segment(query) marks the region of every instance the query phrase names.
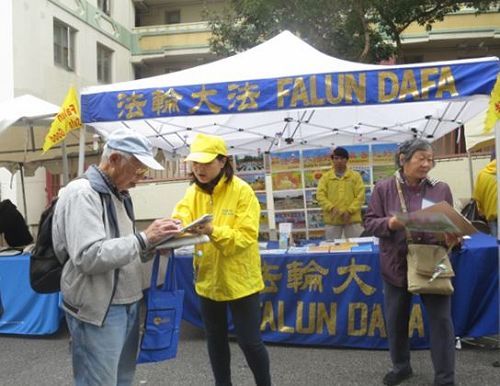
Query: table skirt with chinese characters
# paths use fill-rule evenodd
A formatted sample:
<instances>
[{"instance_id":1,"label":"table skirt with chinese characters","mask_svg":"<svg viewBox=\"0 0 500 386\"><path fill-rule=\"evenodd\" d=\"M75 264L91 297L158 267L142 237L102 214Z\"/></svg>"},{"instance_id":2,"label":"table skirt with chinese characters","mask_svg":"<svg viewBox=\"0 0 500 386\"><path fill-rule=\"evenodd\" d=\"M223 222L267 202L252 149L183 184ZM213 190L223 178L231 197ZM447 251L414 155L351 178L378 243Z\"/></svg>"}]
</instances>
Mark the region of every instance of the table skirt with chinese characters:
<instances>
[{"instance_id":1,"label":"table skirt with chinese characters","mask_svg":"<svg viewBox=\"0 0 500 386\"><path fill-rule=\"evenodd\" d=\"M263 313L261 327L264 341L279 342L290 344L320 345L379 349L387 349L387 335L383 311L382 279L379 270L378 251L356 253L263 255L263 274L266 286L261 296ZM474 337L498 334L499 307L498 288L498 251L496 239L479 233L466 241L462 250L451 257L456 275L454 280L455 292L452 298L452 313L456 335L462 337ZM198 299L193 287L192 258L185 256L177 256L176 273L179 287L186 290L183 319L202 328ZM428 348L428 331L425 310L418 296L414 296L409 329L412 348Z\"/></svg>"}]
</instances>

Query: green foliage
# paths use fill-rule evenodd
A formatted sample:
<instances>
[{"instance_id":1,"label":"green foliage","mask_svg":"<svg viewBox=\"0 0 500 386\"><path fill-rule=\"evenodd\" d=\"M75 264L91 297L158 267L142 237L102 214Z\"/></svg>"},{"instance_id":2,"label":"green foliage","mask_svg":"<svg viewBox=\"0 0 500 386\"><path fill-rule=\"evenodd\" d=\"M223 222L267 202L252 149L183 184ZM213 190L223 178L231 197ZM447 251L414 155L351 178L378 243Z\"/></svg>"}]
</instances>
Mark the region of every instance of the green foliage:
<instances>
[{"instance_id":1,"label":"green foliage","mask_svg":"<svg viewBox=\"0 0 500 386\"><path fill-rule=\"evenodd\" d=\"M441 1L419 0L352 0L348 1L336 0L231 0L223 14L207 13L212 31L211 50L221 56L228 56L254 46L274 36L284 30L289 30L324 53L347 60L375 63L398 54L401 45L400 36L403 30L413 22L430 26L435 22L443 19L445 14L459 10L461 6L472 7L479 11L487 9L491 6L499 7L499 1L457 1L447 0Z\"/></svg>"}]
</instances>

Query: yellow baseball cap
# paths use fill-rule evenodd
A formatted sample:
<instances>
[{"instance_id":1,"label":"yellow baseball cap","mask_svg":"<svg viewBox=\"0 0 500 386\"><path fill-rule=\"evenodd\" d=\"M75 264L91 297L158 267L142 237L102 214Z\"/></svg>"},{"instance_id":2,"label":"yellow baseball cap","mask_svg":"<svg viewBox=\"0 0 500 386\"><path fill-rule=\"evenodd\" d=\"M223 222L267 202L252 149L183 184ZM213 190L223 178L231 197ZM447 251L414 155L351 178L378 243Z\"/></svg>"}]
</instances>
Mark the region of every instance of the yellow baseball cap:
<instances>
[{"instance_id":1,"label":"yellow baseball cap","mask_svg":"<svg viewBox=\"0 0 500 386\"><path fill-rule=\"evenodd\" d=\"M186 161L192 161L200 163L210 163L219 155L227 156L227 152L226 145L223 139L217 136L202 134L197 134L190 147L190 154L187 156Z\"/></svg>"}]
</instances>

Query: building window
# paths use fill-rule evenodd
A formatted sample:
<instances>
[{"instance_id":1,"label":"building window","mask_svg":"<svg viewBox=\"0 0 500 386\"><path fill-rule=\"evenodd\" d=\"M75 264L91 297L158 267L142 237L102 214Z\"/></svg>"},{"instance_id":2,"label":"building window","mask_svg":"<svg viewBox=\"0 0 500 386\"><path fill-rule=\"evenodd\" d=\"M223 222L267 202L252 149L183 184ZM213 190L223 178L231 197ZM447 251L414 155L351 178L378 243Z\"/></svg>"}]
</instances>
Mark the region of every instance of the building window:
<instances>
[{"instance_id":1,"label":"building window","mask_svg":"<svg viewBox=\"0 0 500 386\"><path fill-rule=\"evenodd\" d=\"M66 70L73 71L75 70L74 61L75 60L74 53L74 47L76 30L65 24L55 19L53 24L54 32L54 63L59 66L65 68Z\"/></svg>"},{"instance_id":2,"label":"building window","mask_svg":"<svg viewBox=\"0 0 500 386\"><path fill-rule=\"evenodd\" d=\"M180 23L180 10L172 10L170 11L166 11L165 16L165 23L168 24L176 24Z\"/></svg>"},{"instance_id":3,"label":"building window","mask_svg":"<svg viewBox=\"0 0 500 386\"><path fill-rule=\"evenodd\" d=\"M98 82L103 83L111 83L112 79L112 75L111 71L112 65L112 59L113 51L107 47L97 42L97 78Z\"/></svg>"},{"instance_id":4,"label":"building window","mask_svg":"<svg viewBox=\"0 0 500 386\"><path fill-rule=\"evenodd\" d=\"M111 15L111 0L98 0L97 5L98 5L98 9L102 11L105 14L109 16Z\"/></svg>"}]
</instances>

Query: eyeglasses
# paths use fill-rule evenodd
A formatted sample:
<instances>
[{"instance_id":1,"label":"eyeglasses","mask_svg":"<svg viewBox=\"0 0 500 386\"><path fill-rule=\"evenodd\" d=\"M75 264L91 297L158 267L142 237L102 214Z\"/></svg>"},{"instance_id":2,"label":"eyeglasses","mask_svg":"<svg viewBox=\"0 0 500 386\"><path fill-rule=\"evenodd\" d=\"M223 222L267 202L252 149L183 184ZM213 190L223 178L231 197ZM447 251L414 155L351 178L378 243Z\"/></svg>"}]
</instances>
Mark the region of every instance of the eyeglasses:
<instances>
[{"instance_id":1,"label":"eyeglasses","mask_svg":"<svg viewBox=\"0 0 500 386\"><path fill-rule=\"evenodd\" d=\"M129 163L129 166L135 170L134 173L136 176L141 177L145 175L148 172L149 168L147 167L139 161L134 158L132 158Z\"/></svg>"},{"instance_id":2,"label":"eyeglasses","mask_svg":"<svg viewBox=\"0 0 500 386\"><path fill-rule=\"evenodd\" d=\"M140 167L136 169L135 174L138 176L143 176L147 173L149 169L146 167Z\"/></svg>"}]
</instances>

